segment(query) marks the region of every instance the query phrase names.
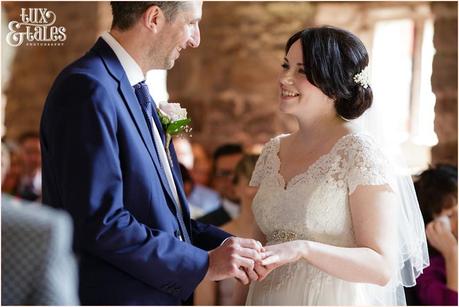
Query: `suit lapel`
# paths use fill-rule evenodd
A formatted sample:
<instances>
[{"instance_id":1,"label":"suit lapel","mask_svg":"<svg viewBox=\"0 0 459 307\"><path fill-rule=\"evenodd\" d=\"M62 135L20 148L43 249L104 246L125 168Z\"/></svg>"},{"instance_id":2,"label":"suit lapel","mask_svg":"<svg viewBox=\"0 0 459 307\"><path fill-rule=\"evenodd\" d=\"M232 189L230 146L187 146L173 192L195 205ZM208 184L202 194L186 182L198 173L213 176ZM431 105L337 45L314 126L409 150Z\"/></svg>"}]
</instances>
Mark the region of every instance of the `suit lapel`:
<instances>
[{"instance_id":1,"label":"suit lapel","mask_svg":"<svg viewBox=\"0 0 459 307\"><path fill-rule=\"evenodd\" d=\"M188 205L188 201L185 194L183 182L178 161L173 143L171 141L170 148L171 156L173 163L172 171L176 185L178 196L179 196L180 204L182 208L184 221L188 229L188 233L190 233L190 214Z\"/></svg>"},{"instance_id":2,"label":"suit lapel","mask_svg":"<svg viewBox=\"0 0 459 307\"><path fill-rule=\"evenodd\" d=\"M175 203L175 201L163 168L159 160L158 151L154 142L151 127L151 125L148 125L133 89L119 61L114 53L105 41L101 37L93 48L102 58L108 70L113 77L119 81L119 91L140 135L155 166L162 183L163 187L167 192L171 200Z\"/></svg>"}]
</instances>

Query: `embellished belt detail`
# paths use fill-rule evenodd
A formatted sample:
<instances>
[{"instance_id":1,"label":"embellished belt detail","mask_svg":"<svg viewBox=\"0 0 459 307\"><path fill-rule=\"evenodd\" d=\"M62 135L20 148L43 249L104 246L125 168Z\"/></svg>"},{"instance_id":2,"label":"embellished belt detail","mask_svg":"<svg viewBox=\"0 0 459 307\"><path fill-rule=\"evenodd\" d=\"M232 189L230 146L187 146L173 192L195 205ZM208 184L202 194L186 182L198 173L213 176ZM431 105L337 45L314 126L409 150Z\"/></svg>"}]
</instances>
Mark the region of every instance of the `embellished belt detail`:
<instances>
[{"instance_id":1,"label":"embellished belt detail","mask_svg":"<svg viewBox=\"0 0 459 307\"><path fill-rule=\"evenodd\" d=\"M295 232L291 231L283 230L274 230L268 237L268 241L272 241L283 242L291 241L299 239L301 236Z\"/></svg>"}]
</instances>

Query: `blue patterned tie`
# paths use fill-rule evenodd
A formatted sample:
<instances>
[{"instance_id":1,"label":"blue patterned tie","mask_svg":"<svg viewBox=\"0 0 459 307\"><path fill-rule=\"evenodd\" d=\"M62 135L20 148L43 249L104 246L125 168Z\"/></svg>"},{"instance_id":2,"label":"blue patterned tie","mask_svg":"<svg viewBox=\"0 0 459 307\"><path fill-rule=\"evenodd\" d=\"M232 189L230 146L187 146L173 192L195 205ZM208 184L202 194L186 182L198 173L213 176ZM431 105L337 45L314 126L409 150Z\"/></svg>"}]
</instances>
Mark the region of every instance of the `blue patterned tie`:
<instances>
[{"instance_id":1,"label":"blue patterned tie","mask_svg":"<svg viewBox=\"0 0 459 307\"><path fill-rule=\"evenodd\" d=\"M158 115L155 109L155 103L153 99L150 94L147 84L143 81L134 85L134 90L138 100L142 108L144 114L146 118L148 126L152 129L151 124L151 118L153 118L158 131L164 146L165 146L166 139L164 131ZM181 208L176 208L177 214L177 219L181 229L185 241L191 243L191 240L187 231L182 214L181 213ZM180 206L180 204L173 203L177 205L175 206ZM171 171L173 172L173 168Z\"/></svg>"},{"instance_id":2,"label":"blue patterned tie","mask_svg":"<svg viewBox=\"0 0 459 307\"><path fill-rule=\"evenodd\" d=\"M148 120L147 122L150 123L150 118L153 118L154 121L162 141L165 146L166 138L163 127L161 123L158 115L155 109L155 103L153 99L150 94L147 84L143 81L134 85L135 93L139 101L144 112L146 113Z\"/></svg>"}]
</instances>

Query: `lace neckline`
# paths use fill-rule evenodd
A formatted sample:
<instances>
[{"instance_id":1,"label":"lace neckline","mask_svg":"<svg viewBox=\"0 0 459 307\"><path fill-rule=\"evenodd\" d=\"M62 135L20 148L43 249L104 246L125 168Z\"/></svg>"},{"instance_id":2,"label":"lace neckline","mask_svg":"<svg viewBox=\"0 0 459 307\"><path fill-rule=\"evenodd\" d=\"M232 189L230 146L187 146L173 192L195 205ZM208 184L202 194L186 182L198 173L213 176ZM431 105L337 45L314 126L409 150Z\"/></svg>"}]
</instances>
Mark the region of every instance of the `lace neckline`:
<instances>
[{"instance_id":1,"label":"lace neckline","mask_svg":"<svg viewBox=\"0 0 459 307\"><path fill-rule=\"evenodd\" d=\"M285 191L292 187L304 178L310 176L314 173L315 170L321 167L322 161L324 161L333 155L336 150L338 149L342 142L349 137L358 135L363 133L361 132L351 132L351 133L344 135L338 139L329 151L318 158L303 171L297 174L290 178L287 183L281 172L280 174L281 161L279 156L281 139L282 138L288 135L286 134L281 135L275 138L274 146L274 158L276 162L276 167L275 172L279 182L283 189Z\"/></svg>"}]
</instances>

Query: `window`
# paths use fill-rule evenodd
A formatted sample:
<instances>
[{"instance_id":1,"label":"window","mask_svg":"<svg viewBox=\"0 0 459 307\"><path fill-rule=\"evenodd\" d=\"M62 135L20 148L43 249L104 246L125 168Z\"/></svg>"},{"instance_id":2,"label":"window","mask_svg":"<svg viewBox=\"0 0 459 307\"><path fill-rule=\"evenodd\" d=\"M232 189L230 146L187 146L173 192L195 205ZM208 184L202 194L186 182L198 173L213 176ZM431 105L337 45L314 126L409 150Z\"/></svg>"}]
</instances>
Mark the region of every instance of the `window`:
<instances>
[{"instance_id":1,"label":"window","mask_svg":"<svg viewBox=\"0 0 459 307\"><path fill-rule=\"evenodd\" d=\"M434 112L435 98L431 88L432 61L435 51L433 45L433 22L429 16L406 16L405 18L378 20L374 25L371 67L371 78L374 95L373 107L369 111L365 123L369 130L377 135L380 142L389 150L396 150L400 148L408 163L410 172L415 173L427 167L431 160L430 149L439 141L434 131ZM377 127L384 127L383 131L376 131Z\"/></svg>"}]
</instances>

